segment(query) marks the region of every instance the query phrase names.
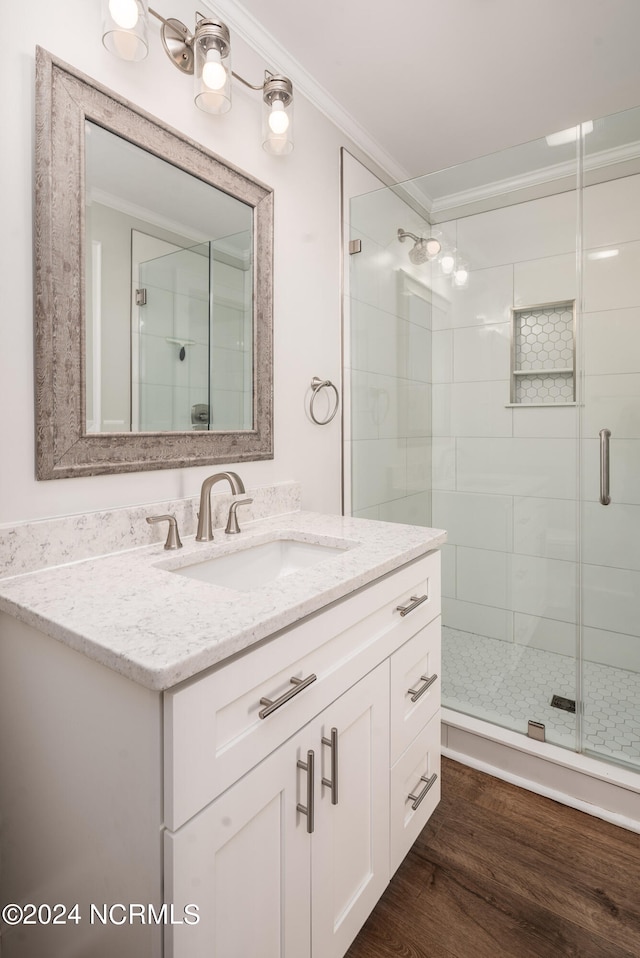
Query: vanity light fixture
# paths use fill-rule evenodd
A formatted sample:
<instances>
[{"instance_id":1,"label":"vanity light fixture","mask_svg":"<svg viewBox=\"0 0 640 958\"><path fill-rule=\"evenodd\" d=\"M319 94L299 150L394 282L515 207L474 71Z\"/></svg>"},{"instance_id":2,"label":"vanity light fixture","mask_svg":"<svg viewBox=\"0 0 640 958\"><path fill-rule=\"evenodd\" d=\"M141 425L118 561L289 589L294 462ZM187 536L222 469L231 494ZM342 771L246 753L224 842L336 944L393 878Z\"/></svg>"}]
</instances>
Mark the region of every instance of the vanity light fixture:
<instances>
[{"instance_id":1,"label":"vanity light fixture","mask_svg":"<svg viewBox=\"0 0 640 958\"><path fill-rule=\"evenodd\" d=\"M161 22L161 39L166 54L180 71L194 76L194 102L199 109L212 114L223 114L230 110L232 103L232 77L251 89L262 93L263 104L262 145L267 152L276 155L289 154L293 148L293 85L287 77L266 71L263 84L253 85L232 70L230 36L228 27L216 17L207 17L196 11L196 26L192 34L182 21L173 18L165 19L148 5L148 0L102 0L103 22L103 44L112 53L122 59L133 61L145 59L148 51L147 32L148 13Z\"/></svg>"}]
</instances>

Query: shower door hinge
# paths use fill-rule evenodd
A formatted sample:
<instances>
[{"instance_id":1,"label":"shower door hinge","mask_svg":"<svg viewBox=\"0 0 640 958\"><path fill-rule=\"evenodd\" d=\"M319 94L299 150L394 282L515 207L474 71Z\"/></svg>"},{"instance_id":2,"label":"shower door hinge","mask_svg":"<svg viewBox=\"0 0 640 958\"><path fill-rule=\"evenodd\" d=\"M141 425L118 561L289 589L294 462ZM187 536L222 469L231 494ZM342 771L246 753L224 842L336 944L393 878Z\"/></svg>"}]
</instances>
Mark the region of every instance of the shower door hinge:
<instances>
[{"instance_id":1,"label":"shower door hinge","mask_svg":"<svg viewBox=\"0 0 640 958\"><path fill-rule=\"evenodd\" d=\"M546 729L544 724L533 720L528 720L528 729L527 734L529 737L539 741L544 742Z\"/></svg>"},{"instance_id":2,"label":"shower door hinge","mask_svg":"<svg viewBox=\"0 0 640 958\"><path fill-rule=\"evenodd\" d=\"M349 241L349 254L352 255L356 253L360 253L362 248L360 239L354 239Z\"/></svg>"},{"instance_id":3,"label":"shower door hinge","mask_svg":"<svg viewBox=\"0 0 640 958\"><path fill-rule=\"evenodd\" d=\"M147 291L145 287L140 289L136 289L135 294L135 301L137 306L147 306Z\"/></svg>"}]
</instances>

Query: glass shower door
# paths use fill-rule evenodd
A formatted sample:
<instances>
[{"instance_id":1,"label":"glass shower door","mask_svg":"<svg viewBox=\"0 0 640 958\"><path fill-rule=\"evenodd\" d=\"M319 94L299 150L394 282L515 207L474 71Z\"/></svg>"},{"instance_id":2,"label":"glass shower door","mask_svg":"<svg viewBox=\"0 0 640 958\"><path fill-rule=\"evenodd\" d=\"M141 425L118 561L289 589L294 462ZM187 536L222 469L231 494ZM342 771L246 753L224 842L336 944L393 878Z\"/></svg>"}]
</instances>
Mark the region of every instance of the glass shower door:
<instances>
[{"instance_id":1,"label":"glass shower door","mask_svg":"<svg viewBox=\"0 0 640 958\"><path fill-rule=\"evenodd\" d=\"M640 139L640 109L595 121L592 131L583 135L584 173L583 208L583 294L582 331L583 403L581 409L582 469L581 521L582 689L582 750L640 769L640 216L640 163L637 158Z\"/></svg>"},{"instance_id":2,"label":"glass shower door","mask_svg":"<svg viewBox=\"0 0 640 958\"><path fill-rule=\"evenodd\" d=\"M403 184L408 196L428 198L431 221L414 222L395 190L366 193L351 202L351 239L360 241L362 250L351 257L351 336L348 342L351 403L351 512L366 518L417 522L405 507L424 494L423 522L449 532L442 553L443 706L526 735L532 729L552 743L576 749L576 724L578 621L578 412L573 396L573 309L576 298L577 172L575 137L559 146L537 141ZM425 264L410 259L411 244L399 241L398 228L438 238L442 252Z\"/></svg>"},{"instance_id":3,"label":"glass shower door","mask_svg":"<svg viewBox=\"0 0 640 958\"><path fill-rule=\"evenodd\" d=\"M346 510L357 517L429 526L431 522L431 265L427 261L417 265L408 257L408 249L397 240L399 227L428 236L429 225L399 197L385 189L351 199L349 238L357 243L348 263L348 318L345 342L345 380L349 394L346 407L348 411L346 453L351 480Z\"/></svg>"},{"instance_id":4,"label":"glass shower door","mask_svg":"<svg viewBox=\"0 0 640 958\"><path fill-rule=\"evenodd\" d=\"M209 428L209 342L210 258L209 244L205 243L189 249L181 249L139 264L137 302L132 330L132 421L134 431L183 431Z\"/></svg>"}]
</instances>

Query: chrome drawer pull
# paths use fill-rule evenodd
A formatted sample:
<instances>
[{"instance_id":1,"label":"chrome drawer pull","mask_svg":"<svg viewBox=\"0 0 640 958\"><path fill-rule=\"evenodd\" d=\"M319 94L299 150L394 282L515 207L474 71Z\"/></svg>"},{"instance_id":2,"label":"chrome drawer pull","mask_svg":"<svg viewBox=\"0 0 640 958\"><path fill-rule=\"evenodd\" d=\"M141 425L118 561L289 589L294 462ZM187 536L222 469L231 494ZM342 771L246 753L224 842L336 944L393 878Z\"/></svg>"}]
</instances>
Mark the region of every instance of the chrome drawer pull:
<instances>
[{"instance_id":1,"label":"chrome drawer pull","mask_svg":"<svg viewBox=\"0 0 640 958\"><path fill-rule=\"evenodd\" d=\"M331 747L331 780L324 777L321 779L323 785L331 789L331 805L338 805L338 731L336 727L331 727L331 739L323 736L321 740L323 745Z\"/></svg>"},{"instance_id":2,"label":"chrome drawer pull","mask_svg":"<svg viewBox=\"0 0 640 958\"><path fill-rule=\"evenodd\" d=\"M263 719L290 700L318 679L316 675L312 673L306 679L300 679L296 677L291 677L290 683L294 686L275 700L264 697L260 699L260 704L266 706L258 714L260 719Z\"/></svg>"},{"instance_id":3,"label":"chrome drawer pull","mask_svg":"<svg viewBox=\"0 0 640 958\"><path fill-rule=\"evenodd\" d=\"M426 783L423 789L417 796L412 793L408 794L408 800L412 800L412 809L416 810L419 806L431 788L435 783L438 777L435 772L428 780L425 776L421 776L420 781Z\"/></svg>"},{"instance_id":4,"label":"chrome drawer pull","mask_svg":"<svg viewBox=\"0 0 640 958\"><path fill-rule=\"evenodd\" d=\"M307 763L300 760L297 761L297 767L307 772L307 806L297 803L297 811L307 816L307 833L311 834L314 830L314 774L315 758L313 749L307 752Z\"/></svg>"},{"instance_id":5,"label":"chrome drawer pull","mask_svg":"<svg viewBox=\"0 0 640 958\"><path fill-rule=\"evenodd\" d=\"M421 697L431 686L437 679L438 675L434 673L433 675L429 677L421 674L420 678L425 684L418 689L409 688L406 693L411 695L411 701L414 702L418 701Z\"/></svg>"},{"instance_id":6,"label":"chrome drawer pull","mask_svg":"<svg viewBox=\"0 0 640 958\"><path fill-rule=\"evenodd\" d=\"M396 607L396 611L400 611L401 616L404 616L411 612L421 604L428 599L428 595L426 594L420 597L414 596L410 596L410 604L406 606L400 606Z\"/></svg>"}]
</instances>

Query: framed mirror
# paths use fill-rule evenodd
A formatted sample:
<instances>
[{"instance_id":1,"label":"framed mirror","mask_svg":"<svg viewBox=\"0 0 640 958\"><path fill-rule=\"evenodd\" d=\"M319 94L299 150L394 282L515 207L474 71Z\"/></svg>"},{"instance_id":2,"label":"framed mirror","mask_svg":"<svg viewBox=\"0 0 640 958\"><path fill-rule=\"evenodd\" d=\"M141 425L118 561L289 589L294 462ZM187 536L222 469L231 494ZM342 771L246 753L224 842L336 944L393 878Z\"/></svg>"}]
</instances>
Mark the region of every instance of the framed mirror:
<instances>
[{"instance_id":1,"label":"framed mirror","mask_svg":"<svg viewBox=\"0 0 640 958\"><path fill-rule=\"evenodd\" d=\"M269 188L227 164L202 147L38 48L36 58L36 199L35 218L36 448L37 478L45 479L273 458L272 405L272 293L273 193Z\"/></svg>"}]
</instances>

